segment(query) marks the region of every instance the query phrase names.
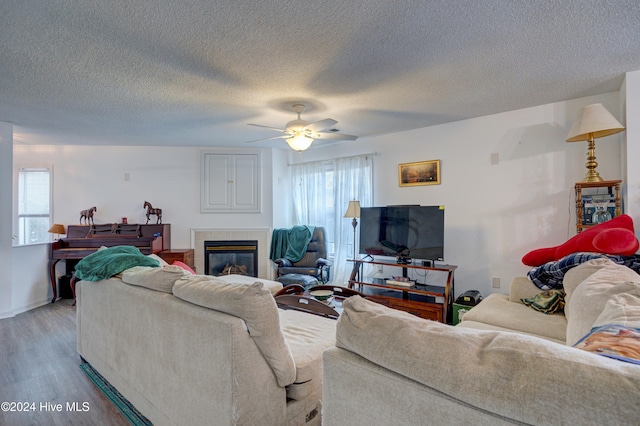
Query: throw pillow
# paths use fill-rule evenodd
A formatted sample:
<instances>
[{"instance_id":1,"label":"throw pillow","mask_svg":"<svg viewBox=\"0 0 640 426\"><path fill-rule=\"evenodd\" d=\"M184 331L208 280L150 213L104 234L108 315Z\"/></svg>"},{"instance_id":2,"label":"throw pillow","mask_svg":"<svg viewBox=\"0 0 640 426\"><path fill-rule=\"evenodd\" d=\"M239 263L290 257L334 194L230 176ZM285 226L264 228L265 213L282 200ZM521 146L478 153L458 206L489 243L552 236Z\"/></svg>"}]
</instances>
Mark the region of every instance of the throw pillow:
<instances>
[{"instance_id":1,"label":"throw pillow","mask_svg":"<svg viewBox=\"0 0 640 426\"><path fill-rule=\"evenodd\" d=\"M593 328L590 332L573 346L577 348L610 358L632 363L636 364L640 364L640 329L619 325L611 324Z\"/></svg>"},{"instance_id":2,"label":"throw pillow","mask_svg":"<svg viewBox=\"0 0 640 426\"><path fill-rule=\"evenodd\" d=\"M612 262L603 268L595 272L576 287L567 303L569 309L564 312L567 317L566 344L572 346L592 329L598 317L603 311L608 300L619 294L637 292L640 288L640 276L630 268Z\"/></svg>"},{"instance_id":3,"label":"throw pillow","mask_svg":"<svg viewBox=\"0 0 640 426\"><path fill-rule=\"evenodd\" d=\"M157 260L160 266L165 266L170 264L167 262L159 256L155 254L150 254L146 257Z\"/></svg>"},{"instance_id":4,"label":"throw pillow","mask_svg":"<svg viewBox=\"0 0 640 426\"><path fill-rule=\"evenodd\" d=\"M177 280L183 277L187 273L183 269L177 266L169 265L158 268L152 268L144 266L139 266L127 269L122 274L122 281L128 284L139 286L167 293L172 293L173 286Z\"/></svg>"},{"instance_id":5,"label":"throw pillow","mask_svg":"<svg viewBox=\"0 0 640 426\"><path fill-rule=\"evenodd\" d=\"M531 298L521 299L521 302L539 312L546 314L552 314L563 310L565 304L564 299L565 293L561 290L553 289L555 290L548 290L540 293Z\"/></svg>"},{"instance_id":6,"label":"throw pillow","mask_svg":"<svg viewBox=\"0 0 640 426\"><path fill-rule=\"evenodd\" d=\"M195 271L190 267L184 263L180 261L176 260L171 264L177 266L192 274L195 274Z\"/></svg>"}]
</instances>

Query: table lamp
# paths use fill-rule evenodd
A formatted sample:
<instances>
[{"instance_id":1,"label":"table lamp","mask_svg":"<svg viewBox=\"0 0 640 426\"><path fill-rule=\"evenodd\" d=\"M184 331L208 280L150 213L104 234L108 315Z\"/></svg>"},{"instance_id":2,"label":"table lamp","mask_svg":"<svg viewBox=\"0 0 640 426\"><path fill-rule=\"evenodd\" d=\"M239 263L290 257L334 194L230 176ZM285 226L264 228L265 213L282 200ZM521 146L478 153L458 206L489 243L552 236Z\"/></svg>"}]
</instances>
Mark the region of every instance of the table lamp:
<instances>
[{"instance_id":1,"label":"table lamp","mask_svg":"<svg viewBox=\"0 0 640 426\"><path fill-rule=\"evenodd\" d=\"M49 228L48 232L51 233L56 234L56 240L58 240L60 235L62 234L66 234L66 230L64 225L62 224L54 224Z\"/></svg>"},{"instance_id":2,"label":"table lamp","mask_svg":"<svg viewBox=\"0 0 640 426\"><path fill-rule=\"evenodd\" d=\"M354 200L349 202L348 207L346 212L343 218L353 218L352 223L354 236L353 245L353 250L354 252L353 257L354 262L356 258L356 228L358 223L357 218L360 218L360 204L358 200Z\"/></svg>"},{"instance_id":3,"label":"table lamp","mask_svg":"<svg viewBox=\"0 0 640 426\"><path fill-rule=\"evenodd\" d=\"M576 120L571 128L566 140L567 142L588 141L587 163L585 164L588 171L582 182L599 182L603 181L598 172L595 170L598 164L595 160L595 139L598 138L615 134L625 129L607 110L602 104L598 103L586 106L580 111Z\"/></svg>"}]
</instances>

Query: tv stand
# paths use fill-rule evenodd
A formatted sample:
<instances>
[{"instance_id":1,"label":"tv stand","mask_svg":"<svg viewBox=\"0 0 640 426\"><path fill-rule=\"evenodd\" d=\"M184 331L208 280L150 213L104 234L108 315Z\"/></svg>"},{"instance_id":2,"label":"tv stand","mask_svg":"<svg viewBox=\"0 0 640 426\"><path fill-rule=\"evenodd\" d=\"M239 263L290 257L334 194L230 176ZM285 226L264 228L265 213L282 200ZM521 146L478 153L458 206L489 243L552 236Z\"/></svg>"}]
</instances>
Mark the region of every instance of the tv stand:
<instances>
[{"instance_id":1,"label":"tv stand","mask_svg":"<svg viewBox=\"0 0 640 426\"><path fill-rule=\"evenodd\" d=\"M367 289L385 290L385 295L369 294L366 298L392 308L405 311L426 319L434 320L445 323L452 323L452 309L454 290L454 272L457 266L451 265L426 266L417 264L407 264L373 260L350 260L355 263L349 280L349 288L353 288L367 295ZM365 279L362 272L364 264L379 265L390 268L402 268L402 277L407 277L408 269L439 272L445 277L444 282L432 282L416 283L409 287L392 284L388 284L384 279ZM433 298L434 302L424 301L425 297Z\"/></svg>"}]
</instances>

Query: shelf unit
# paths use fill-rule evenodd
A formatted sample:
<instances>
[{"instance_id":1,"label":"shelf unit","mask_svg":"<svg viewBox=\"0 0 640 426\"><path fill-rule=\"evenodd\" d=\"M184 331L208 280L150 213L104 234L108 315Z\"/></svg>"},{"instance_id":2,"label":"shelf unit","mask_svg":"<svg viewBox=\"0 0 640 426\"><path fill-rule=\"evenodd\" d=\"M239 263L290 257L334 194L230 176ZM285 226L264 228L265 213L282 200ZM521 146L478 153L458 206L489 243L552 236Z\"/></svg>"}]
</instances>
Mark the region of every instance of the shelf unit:
<instances>
[{"instance_id":1,"label":"shelf unit","mask_svg":"<svg viewBox=\"0 0 640 426\"><path fill-rule=\"evenodd\" d=\"M576 214L576 231L578 233L595 225L584 224L582 223L583 215L583 195L587 195L582 191L601 188L607 188L608 194L613 195L615 190L615 217L622 215L621 209L620 186L622 180L609 180L611 181L589 182L579 182L575 184Z\"/></svg>"},{"instance_id":2,"label":"shelf unit","mask_svg":"<svg viewBox=\"0 0 640 426\"><path fill-rule=\"evenodd\" d=\"M354 265L349 281L349 287L366 294L369 287L386 290L393 295L367 295L368 299L392 308L405 311L426 319L436 320L445 323L452 323L452 305L454 290L454 272L458 266L452 265L443 265L427 266L416 264L403 264L378 260L350 260ZM408 269L444 272L446 277L443 284L427 283L417 283L409 287L387 284L385 280L376 278L368 280L364 278L362 271L364 264L377 265L385 267L394 267L402 269L402 276L406 278ZM435 299L440 297L444 302L435 302L423 301L426 297Z\"/></svg>"}]
</instances>

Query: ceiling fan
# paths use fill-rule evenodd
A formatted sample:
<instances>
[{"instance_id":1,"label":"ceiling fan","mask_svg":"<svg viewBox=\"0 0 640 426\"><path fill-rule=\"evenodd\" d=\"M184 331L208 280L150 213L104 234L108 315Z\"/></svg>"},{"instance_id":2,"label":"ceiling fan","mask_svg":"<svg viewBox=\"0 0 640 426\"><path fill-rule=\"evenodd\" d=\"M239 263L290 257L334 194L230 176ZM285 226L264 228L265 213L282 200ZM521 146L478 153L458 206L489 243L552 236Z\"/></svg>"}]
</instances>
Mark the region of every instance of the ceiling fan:
<instances>
[{"instance_id":1,"label":"ceiling fan","mask_svg":"<svg viewBox=\"0 0 640 426\"><path fill-rule=\"evenodd\" d=\"M309 148L315 139L332 140L356 140L357 136L338 133L334 130L325 131L337 123L337 121L329 118L311 123L301 119L301 115L306 107L302 104L295 104L291 106L293 110L298 116L298 118L287 123L285 129L281 129L255 124L249 124L249 125L266 128L284 133L283 135L251 141L247 143L276 139L284 139L292 149L301 152Z\"/></svg>"}]
</instances>

